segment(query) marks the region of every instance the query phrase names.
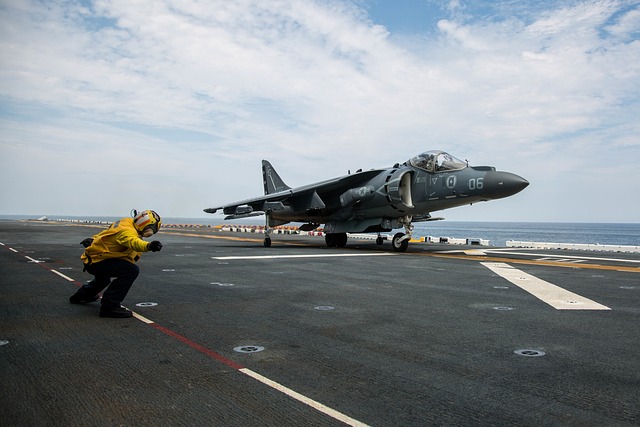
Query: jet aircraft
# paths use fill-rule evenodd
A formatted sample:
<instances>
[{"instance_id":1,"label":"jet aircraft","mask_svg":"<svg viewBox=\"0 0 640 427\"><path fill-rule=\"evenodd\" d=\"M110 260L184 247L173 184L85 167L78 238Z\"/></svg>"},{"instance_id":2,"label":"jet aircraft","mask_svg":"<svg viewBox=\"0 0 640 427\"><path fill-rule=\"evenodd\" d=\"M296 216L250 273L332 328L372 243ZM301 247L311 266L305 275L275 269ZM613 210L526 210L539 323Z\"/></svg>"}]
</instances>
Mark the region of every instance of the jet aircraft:
<instances>
[{"instance_id":1,"label":"jet aircraft","mask_svg":"<svg viewBox=\"0 0 640 427\"><path fill-rule=\"evenodd\" d=\"M397 163L391 168L362 171L316 183L295 188L288 187L268 161L262 160L264 195L204 210L212 214L222 209L226 220L266 215L264 246L271 247L270 228L292 222L301 222L300 230L311 231L324 224L325 243L330 247L345 247L348 237L347 233L365 232L378 232L377 244L384 243L380 233L404 228L405 233L396 233L392 240L393 250L401 252L405 251L411 238L414 222L430 221L442 219L430 216L432 212L489 200L504 198L516 194L528 186L529 182L516 174L500 171L491 166L472 166L443 151L434 150L422 153L401 164Z\"/></svg>"}]
</instances>

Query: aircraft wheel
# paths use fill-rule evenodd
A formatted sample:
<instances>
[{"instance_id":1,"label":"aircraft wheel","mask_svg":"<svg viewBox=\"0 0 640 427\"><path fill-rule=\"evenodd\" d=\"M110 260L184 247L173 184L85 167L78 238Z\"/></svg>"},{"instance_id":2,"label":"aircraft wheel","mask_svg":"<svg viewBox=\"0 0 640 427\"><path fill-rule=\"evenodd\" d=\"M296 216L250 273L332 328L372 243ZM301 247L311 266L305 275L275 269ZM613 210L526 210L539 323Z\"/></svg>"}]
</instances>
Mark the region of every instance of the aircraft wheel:
<instances>
[{"instance_id":1,"label":"aircraft wheel","mask_svg":"<svg viewBox=\"0 0 640 427\"><path fill-rule=\"evenodd\" d=\"M383 245L384 239L383 240L382 236L378 236L376 239L376 244L379 245Z\"/></svg>"},{"instance_id":2,"label":"aircraft wheel","mask_svg":"<svg viewBox=\"0 0 640 427\"><path fill-rule=\"evenodd\" d=\"M406 251L408 247L409 239L403 240L402 239L405 235L402 233L396 233L393 238L392 240L392 244L394 251L399 252L404 252Z\"/></svg>"},{"instance_id":3,"label":"aircraft wheel","mask_svg":"<svg viewBox=\"0 0 640 427\"><path fill-rule=\"evenodd\" d=\"M332 233L330 233L325 235L325 242L328 248L329 247L336 247L337 245L337 241L336 234Z\"/></svg>"},{"instance_id":4,"label":"aircraft wheel","mask_svg":"<svg viewBox=\"0 0 640 427\"><path fill-rule=\"evenodd\" d=\"M264 247L271 247L271 239L269 238L265 238L263 243L264 245Z\"/></svg>"}]
</instances>

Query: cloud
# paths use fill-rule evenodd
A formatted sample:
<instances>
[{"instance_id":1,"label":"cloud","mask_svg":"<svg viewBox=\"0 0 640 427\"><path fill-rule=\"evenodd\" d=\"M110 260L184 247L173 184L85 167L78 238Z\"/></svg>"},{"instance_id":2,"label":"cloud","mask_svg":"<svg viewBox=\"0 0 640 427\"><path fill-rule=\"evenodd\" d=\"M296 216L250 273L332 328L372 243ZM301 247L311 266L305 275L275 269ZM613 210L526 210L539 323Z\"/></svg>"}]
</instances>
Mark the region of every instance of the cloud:
<instances>
[{"instance_id":1,"label":"cloud","mask_svg":"<svg viewBox=\"0 0 640 427\"><path fill-rule=\"evenodd\" d=\"M2 179L25 175L25 170L38 169L52 173L66 193L99 175L104 178L96 188L100 202L76 207L71 196L62 203L48 196L29 174L18 188L3 186L4 212L30 211L88 214L115 213L143 198L151 205L161 204L173 216L197 216L206 206L260 194L260 158L270 158L290 185L300 185L344 173L348 169L388 166L427 149L445 149L476 164L492 164L528 177L534 189L538 181L550 186L569 174L591 184L594 192L613 199L624 194L594 179L592 168L606 156L626 170L638 156L638 100L640 76L639 10L636 5L622 1L544 3L545 8L508 14L501 5L482 13L459 1L450 2L434 33L398 41L383 23L373 23L358 1L149 1L99 0L88 2L5 1L0 8L0 72ZM555 199L564 218L585 218L584 210L564 203ZM541 218L546 200L530 200L529 219ZM637 212L637 201L622 205ZM540 169L541 165L556 165L556 170ZM638 190L638 177L628 182ZM510 207L504 216L515 216Z\"/></svg>"}]
</instances>

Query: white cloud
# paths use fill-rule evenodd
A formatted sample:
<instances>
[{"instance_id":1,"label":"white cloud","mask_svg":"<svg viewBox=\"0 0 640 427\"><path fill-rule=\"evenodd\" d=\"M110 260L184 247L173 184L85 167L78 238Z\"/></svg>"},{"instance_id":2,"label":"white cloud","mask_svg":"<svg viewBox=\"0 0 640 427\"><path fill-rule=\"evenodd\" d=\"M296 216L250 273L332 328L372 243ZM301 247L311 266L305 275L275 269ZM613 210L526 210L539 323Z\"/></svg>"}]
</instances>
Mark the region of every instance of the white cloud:
<instances>
[{"instance_id":1,"label":"white cloud","mask_svg":"<svg viewBox=\"0 0 640 427\"><path fill-rule=\"evenodd\" d=\"M533 183L526 191L541 197L519 199L530 204L526 218L514 218L513 210L497 201L486 218L537 219L551 202L560 220L605 220L588 208L548 199L549 187L567 182L588 182L595 192L632 212L639 202L627 200L628 189L609 188L604 181L590 179L604 156L620 165L619 171L628 171L638 161L640 70L639 9L622 1L577 2L515 16L496 16L478 20L462 1L449 2L450 16L442 16L435 37L416 36L415 40L400 47L386 28L372 23L358 4L345 1L147 1L103 0L78 4L61 1L7 1L0 8L0 95L4 105L1 116L2 181L25 175L19 187L2 186L3 212L16 213L25 210L49 213L116 214L114 206L134 204L137 196L164 207L170 216L195 216L206 206L260 194L260 158L271 158L289 184L300 185L355 169L389 165L427 149L443 148L476 164L491 164L523 175ZM74 195L78 185L104 172L108 189L91 207L51 198L26 171L30 168L48 171L58 177L57 185ZM140 196L143 186L127 184L140 181L155 191ZM627 179L637 191L639 177ZM465 219L475 219L476 207Z\"/></svg>"},{"instance_id":2,"label":"white cloud","mask_svg":"<svg viewBox=\"0 0 640 427\"><path fill-rule=\"evenodd\" d=\"M610 26L605 27L607 31L625 41L632 40L634 34L637 38L637 34L640 33L640 10L634 9L623 14L619 20Z\"/></svg>"}]
</instances>

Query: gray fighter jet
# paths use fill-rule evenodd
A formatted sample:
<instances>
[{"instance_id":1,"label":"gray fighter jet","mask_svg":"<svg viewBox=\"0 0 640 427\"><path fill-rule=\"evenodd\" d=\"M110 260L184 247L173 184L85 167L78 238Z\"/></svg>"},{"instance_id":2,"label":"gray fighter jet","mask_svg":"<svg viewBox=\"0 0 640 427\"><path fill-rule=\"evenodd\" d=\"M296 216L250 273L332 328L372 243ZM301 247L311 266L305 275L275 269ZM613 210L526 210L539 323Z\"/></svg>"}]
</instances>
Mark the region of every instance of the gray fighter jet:
<instances>
[{"instance_id":1,"label":"gray fighter jet","mask_svg":"<svg viewBox=\"0 0 640 427\"><path fill-rule=\"evenodd\" d=\"M391 241L394 251L404 252L407 248L413 229L412 223L442 219L431 217L431 212L511 196L523 190L530 182L515 174L499 171L490 166L472 166L443 151L427 151L391 168L362 171L329 180L295 188L286 185L268 161L262 160L263 181L265 195L217 207L205 209L206 213L215 213L222 208L226 220L266 215L266 222L264 246L271 246L270 227L295 222L301 222L300 230L311 231L323 224L326 244L330 247L344 247L347 242L347 233L378 232L377 244L384 243L380 233L404 228L405 233L396 233Z\"/></svg>"}]
</instances>

